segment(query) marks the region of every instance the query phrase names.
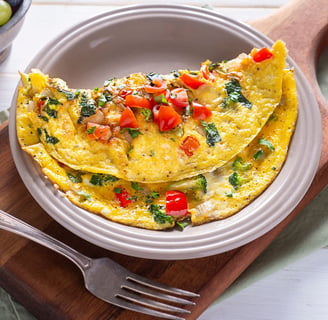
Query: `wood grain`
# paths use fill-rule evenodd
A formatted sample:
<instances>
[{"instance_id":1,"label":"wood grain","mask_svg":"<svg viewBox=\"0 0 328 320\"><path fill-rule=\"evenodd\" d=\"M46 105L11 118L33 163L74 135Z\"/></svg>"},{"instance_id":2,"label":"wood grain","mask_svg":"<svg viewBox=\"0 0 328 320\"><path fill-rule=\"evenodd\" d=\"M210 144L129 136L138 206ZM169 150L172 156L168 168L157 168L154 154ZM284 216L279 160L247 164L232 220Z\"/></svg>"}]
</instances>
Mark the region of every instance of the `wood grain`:
<instances>
[{"instance_id":1,"label":"wood grain","mask_svg":"<svg viewBox=\"0 0 328 320\"><path fill-rule=\"evenodd\" d=\"M280 38L286 41L291 55L301 68L307 77L319 104L324 128L323 150L317 174L308 192L296 209L281 223L272 230L260 238L240 248L221 254L206 258L178 261L163 261L135 258L111 252L91 244L75 236L50 218L31 197L22 182L15 168L9 148L7 127L5 123L0 129L0 206L4 210L66 243L76 249L92 257L108 256L132 271L163 283L193 291L199 292L201 296L195 307L191 308L192 312L186 319L196 319L254 260L319 192L328 182L327 160L328 156L327 107L318 87L315 75L315 62L321 47L327 42L327 31L328 19L325 0L302 0L293 1L278 11L272 16L253 22L252 25L274 39ZM82 275L72 263L63 257L19 236L0 230L1 247L0 262L0 284L39 319L64 320L114 319L119 320L145 320L154 318L124 310L98 300L84 289ZM304 21L311 28L304 28Z\"/></svg>"}]
</instances>

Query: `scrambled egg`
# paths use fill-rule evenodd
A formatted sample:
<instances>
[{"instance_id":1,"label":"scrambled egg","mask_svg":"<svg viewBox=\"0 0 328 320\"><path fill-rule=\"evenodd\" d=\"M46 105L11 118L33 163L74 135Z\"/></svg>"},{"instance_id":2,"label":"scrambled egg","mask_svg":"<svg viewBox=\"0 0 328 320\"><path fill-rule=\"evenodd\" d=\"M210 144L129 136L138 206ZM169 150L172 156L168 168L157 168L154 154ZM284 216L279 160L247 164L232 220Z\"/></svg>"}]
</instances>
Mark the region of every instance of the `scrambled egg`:
<instances>
[{"instance_id":1,"label":"scrambled egg","mask_svg":"<svg viewBox=\"0 0 328 320\"><path fill-rule=\"evenodd\" d=\"M185 83L181 86L181 75L190 73L186 70L162 78L171 90L179 88L187 89L188 106L176 108L181 121L176 127L161 131L163 123L155 122L158 105L175 102L176 96L160 95L152 107L152 114L139 106L134 114L139 127L116 130L127 99L120 99L112 94L119 87L121 98L124 90L135 88L123 95L139 95L145 86L145 75L139 74L122 79L113 79L102 88L90 91L68 89L61 79L51 79L39 72L34 72L29 75L22 75L23 85L19 90L17 112L17 134L23 149L37 161L46 177L54 183L70 201L83 208L117 222L147 229L161 230L188 223L197 225L227 217L239 211L261 193L274 179L284 163L297 118L297 104L296 89L293 71L284 69L286 50L282 42L278 41L272 48L272 57L256 63L253 58L258 50L221 64L203 63L201 70L203 78L196 72L196 79L202 82L197 88L191 88ZM105 140L94 136L94 127L87 124L105 120L96 112L84 117L80 109L96 100L98 105L102 98L102 109L108 107L105 117L117 126L111 126L111 136L107 135ZM171 189L182 193L188 201L188 208L182 213L181 204L175 213L168 213L168 193ZM196 138L198 143L193 140L185 149L183 142L188 137ZM107 91L112 93L110 101L103 98ZM200 118L195 116L198 105L202 111ZM154 93L144 93L148 99L154 98ZM152 85L156 90L158 82Z\"/></svg>"}]
</instances>

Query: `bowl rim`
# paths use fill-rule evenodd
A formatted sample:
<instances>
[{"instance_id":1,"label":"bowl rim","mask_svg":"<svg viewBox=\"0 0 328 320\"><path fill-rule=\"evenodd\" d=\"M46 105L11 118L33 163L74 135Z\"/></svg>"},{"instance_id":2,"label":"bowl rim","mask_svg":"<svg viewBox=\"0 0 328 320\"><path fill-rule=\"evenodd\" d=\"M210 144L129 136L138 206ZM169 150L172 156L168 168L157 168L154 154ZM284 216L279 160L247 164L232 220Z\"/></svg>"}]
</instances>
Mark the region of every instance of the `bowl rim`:
<instances>
[{"instance_id":1,"label":"bowl rim","mask_svg":"<svg viewBox=\"0 0 328 320\"><path fill-rule=\"evenodd\" d=\"M24 18L31 5L32 1L33 0L23 0L22 2L15 13L14 13L8 22L1 26L0 27L0 37L1 35L1 34L6 32L10 30Z\"/></svg>"}]
</instances>

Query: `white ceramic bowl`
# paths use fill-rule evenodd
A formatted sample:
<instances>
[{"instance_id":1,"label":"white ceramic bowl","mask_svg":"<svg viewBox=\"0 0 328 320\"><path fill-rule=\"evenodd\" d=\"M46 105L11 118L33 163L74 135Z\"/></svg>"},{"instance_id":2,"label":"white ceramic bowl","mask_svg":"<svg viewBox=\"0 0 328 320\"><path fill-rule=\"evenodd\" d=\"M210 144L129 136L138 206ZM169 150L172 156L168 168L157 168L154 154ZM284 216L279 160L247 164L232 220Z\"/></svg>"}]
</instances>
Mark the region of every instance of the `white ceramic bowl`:
<instances>
[{"instance_id":1,"label":"white ceramic bowl","mask_svg":"<svg viewBox=\"0 0 328 320\"><path fill-rule=\"evenodd\" d=\"M232 58L242 52L247 52L254 47L272 46L272 41L247 25L221 15L214 11L179 5L144 5L128 7L104 13L74 26L47 44L31 62L27 68L27 72L32 68L39 68L50 75L65 78L72 88L90 88L101 86L105 80L114 76L120 77L136 71L148 72L153 71L165 73L178 68L198 68L200 62L208 58L215 61ZM67 200L44 178L40 170L30 157L22 152L16 139L15 116L15 97L13 102L9 127L11 148L17 168L24 182L32 195L45 211L61 224L74 233L95 244L108 249L125 254L144 258L159 259L182 259L203 257L223 252L243 245L262 235L274 227L288 215L302 198L310 185L316 171L321 151L321 118L316 102L303 75L293 61L289 58L289 64L295 67L299 98L299 117L287 160L282 170L276 179L263 194L240 212L227 219L195 227L189 227L182 231L153 231L140 229L115 223L76 207Z\"/></svg>"}]
</instances>

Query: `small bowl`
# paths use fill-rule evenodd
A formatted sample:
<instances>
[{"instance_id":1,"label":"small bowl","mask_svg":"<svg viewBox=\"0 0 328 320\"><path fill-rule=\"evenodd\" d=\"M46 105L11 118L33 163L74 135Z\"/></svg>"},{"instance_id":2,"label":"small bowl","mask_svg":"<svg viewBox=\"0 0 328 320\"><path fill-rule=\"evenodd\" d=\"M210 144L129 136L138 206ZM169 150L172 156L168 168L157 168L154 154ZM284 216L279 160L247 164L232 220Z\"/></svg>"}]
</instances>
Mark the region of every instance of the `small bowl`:
<instances>
[{"instance_id":1,"label":"small bowl","mask_svg":"<svg viewBox=\"0 0 328 320\"><path fill-rule=\"evenodd\" d=\"M0 55L0 63L6 59L9 54L13 40L15 39L21 28L23 24L25 16L31 4L32 0L23 0L17 9L16 9L11 18L7 23L0 27L0 46L1 50Z\"/></svg>"}]
</instances>

